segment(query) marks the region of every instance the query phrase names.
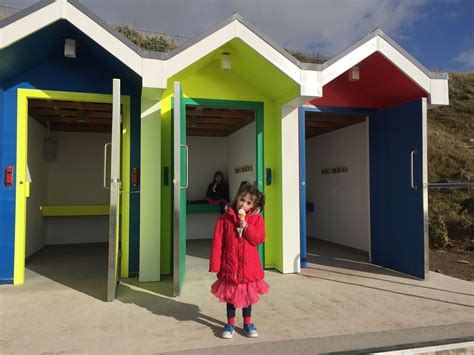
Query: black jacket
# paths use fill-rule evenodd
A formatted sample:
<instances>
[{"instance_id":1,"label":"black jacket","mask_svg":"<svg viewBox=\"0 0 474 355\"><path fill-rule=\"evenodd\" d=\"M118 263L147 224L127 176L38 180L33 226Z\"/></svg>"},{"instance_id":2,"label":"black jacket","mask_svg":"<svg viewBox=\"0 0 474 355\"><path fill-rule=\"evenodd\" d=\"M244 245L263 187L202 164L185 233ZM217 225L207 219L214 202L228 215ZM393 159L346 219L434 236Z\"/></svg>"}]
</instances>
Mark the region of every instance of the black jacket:
<instances>
[{"instance_id":1,"label":"black jacket","mask_svg":"<svg viewBox=\"0 0 474 355\"><path fill-rule=\"evenodd\" d=\"M227 201L229 201L229 190L228 185L224 182L218 183L215 192L212 190L214 183L213 181L212 183L210 183L207 190L206 197L208 197L216 200L223 199Z\"/></svg>"}]
</instances>

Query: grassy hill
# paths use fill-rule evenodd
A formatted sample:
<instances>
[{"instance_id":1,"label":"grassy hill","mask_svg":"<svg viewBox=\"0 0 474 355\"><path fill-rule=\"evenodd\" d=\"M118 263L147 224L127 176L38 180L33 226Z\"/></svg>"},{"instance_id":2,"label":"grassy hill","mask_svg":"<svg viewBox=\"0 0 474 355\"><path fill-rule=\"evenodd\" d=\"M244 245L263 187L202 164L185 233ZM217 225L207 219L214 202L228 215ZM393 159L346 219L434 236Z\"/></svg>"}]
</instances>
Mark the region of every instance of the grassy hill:
<instances>
[{"instance_id":1,"label":"grassy hill","mask_svg":"<svg viewBox=\"0 0 474 355\"><path fill-rule=\"evenodd\" d=\"M474 142L469 141L474 138L474 73L450 73L449 85L450 105L428 110L428 162L429 182L474 182ZM429 194L430 238L431 247L441 247L449 245L451 241L461 240L468 244L465 248L472 248L472 241L474 233L474 189L444 190L435 190L431 189Z\"/></svg>"},{"instance_id":2,"label":"grassy hill","mask_svg":"<svg viewBox=\"0 0 474 355\"><path fill-rule=\"evenodd\" d=\"M470 181L474 181L474 142L470 143L470 139L474 139L474 73L449 73L449 85L450 105L429 110L428 113L428 138L429 148L428 152L429 166L429 182L449 182Z\"/></svg>"}]
</instances>

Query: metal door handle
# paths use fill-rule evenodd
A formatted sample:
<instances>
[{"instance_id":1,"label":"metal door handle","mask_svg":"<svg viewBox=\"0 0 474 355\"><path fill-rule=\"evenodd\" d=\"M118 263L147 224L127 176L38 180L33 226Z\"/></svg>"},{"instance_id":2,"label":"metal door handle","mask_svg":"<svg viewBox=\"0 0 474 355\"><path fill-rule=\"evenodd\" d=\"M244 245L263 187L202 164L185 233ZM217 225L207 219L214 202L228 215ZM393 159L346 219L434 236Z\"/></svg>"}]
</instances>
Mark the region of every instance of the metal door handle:
<instances>
[{"instance_id":1,"label":"metal door handle","mask_svg":"<svg viewBox=\"0 0 474 355\"><path fill-rule=\"evenodd\" d=\"M106 182L107 178L107 146L111 146L111 143L106 143L104 146L104 160L103 177L103 185L105 189L110 189L110 186L107 186Z\"/></svg>"},{"instance_id":2,"label":"metal door handle","mask_svg":"<svg viewBox=\"0 0 474 355\"><path fill-rule=\"evenodd\" d=\"M414 184L414 155L417 154L417 150L416 149L412 151L411 152L410 156L411 160L411 187L413 190L417 190L418 188L419 187Z\"/></svg>"},{"instance_id":3,"label":"metal door handle","mask_svg":"<svg viewBox=\"0 0 474 355\"><path fill-rule=\"evenodd\" d=\"M186 186L182 187L184 186L180 187L183 189L187 189L189 185L189 180L188 176L189 168L189 149L187 145L181 144L180 147L186 149Z\"/></svg>"}]
</instances>

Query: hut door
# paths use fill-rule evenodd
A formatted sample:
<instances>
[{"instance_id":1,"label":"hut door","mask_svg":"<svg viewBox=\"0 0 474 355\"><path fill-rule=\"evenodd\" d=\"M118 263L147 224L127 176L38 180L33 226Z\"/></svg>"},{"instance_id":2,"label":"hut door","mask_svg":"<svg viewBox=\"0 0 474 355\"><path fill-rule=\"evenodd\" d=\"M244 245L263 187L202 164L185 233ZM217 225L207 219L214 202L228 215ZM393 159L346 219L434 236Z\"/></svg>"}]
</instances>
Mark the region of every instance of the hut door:
<instances>
[{"instance_id":1,"label":"hut door","mask_svg":"<svg viewBox=\"0 0 474 355\"><path fill-rule=\"evenodd\" d=\"M180 295L185 276L186 238L186 191L188 184L188 148L186 144L186 114L180 82L174 82L173 121L173 152L174 175L173 182L174 186L173 209L174 213L173 224L173 288L175 297Z\"/></svg>"},{"instance_id":2,"label":"hut door","mask_svg":"<svg viewBox=\"0 0 474 355\"><path fill-rule=\"evenodd\" d=\"M110 189L110 206L109 229L108 273L107 290L107 301L114 301L116 294L116 290L119 278L119 263L120 217L120 200L121 178L120 172L121 132L121 105L120 100L121 96L120 89L120 79L113 79L113 94L112 117L112 126L111 143L106 144L106 150L108 145L111 145L110 162L110 185L108 186L104 175L104 187Z\"/></svg>"},{"instance_id":3,"label":"hut door","mask_svg":"<svg viewBox=\"0 0 474 355\"><path fill-rule=\"evenodd\" d=\"M427 193L426 110L426 99L423 98L384 110L379 111L371 115L369 121L370 155L370 192L371 214L371 258L373 263L384 267L423 279L428 275L428 266Z\"/></svg>"}]
</instances>

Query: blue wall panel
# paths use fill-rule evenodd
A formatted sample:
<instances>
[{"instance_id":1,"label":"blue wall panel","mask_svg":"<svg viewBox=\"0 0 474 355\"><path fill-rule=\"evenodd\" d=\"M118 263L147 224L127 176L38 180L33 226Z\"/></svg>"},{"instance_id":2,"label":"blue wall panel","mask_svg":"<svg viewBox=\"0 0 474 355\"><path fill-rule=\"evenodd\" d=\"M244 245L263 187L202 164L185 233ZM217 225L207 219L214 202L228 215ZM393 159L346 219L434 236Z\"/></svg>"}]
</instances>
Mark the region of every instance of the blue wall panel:
<instances>
[{"instance_id":1,"label":"blue wall panel","mask_svg":"<svg viewBox=\"0 0 474 355\"><path fill-rule=\"evenodd\" d=\"M14 230L14 199L15 193L14 188L5 188L5 170L9 163L8 156L16 157L16 151L12 149L12 144L11 133L13 129L10 122L6 119L7 115L4 104L5 96L3 89L0 88L0 165L1 169L0 204L0 283L9 283L13 282L13 240L10 238Z\"/></svg>"},{"instance_id":2,"label":"blue wall panel","mask_svg":"<svg viewBox=\"0 0 474 355\"><path fill-rule=\"evenodd\" d=\"M129 258L129 276L137 275L139 271L139 252L140 200L140 134L141 126L140 122L141 110L141 91L140 94L136 94L132 97L131 104L132 110L131 114L133 118L131 122L131 144L130 167L132 170L135 166L138 170L138 184L134 189L132 185L130 188L131 193L130 196L130 223Z\"/></svg>"},{"instance_id":3,"label":"blue wall panel","mask_svg":"<svg viewBox=\"0 0 474 355\"><path fill-rule=\"evenodd\" d=\"M17 101L16 90L3 90L3 116L2 129L3 127L1 146L2 144L2 185L0 188L1 221L0 248L0 282L5 283L9 283L13 282L14 260L14 251L15 211L16 177L16 111ZM12 187L5 187L4 178L5 180L5 170L7 166L13 166L13 176ZM27 84L23 84L27 87Z\"/></svg>"}]
</instances>

